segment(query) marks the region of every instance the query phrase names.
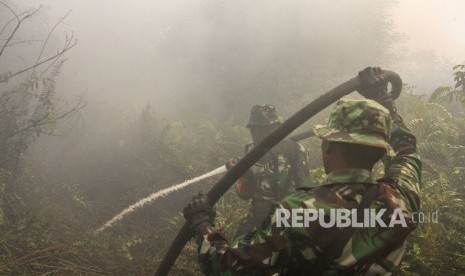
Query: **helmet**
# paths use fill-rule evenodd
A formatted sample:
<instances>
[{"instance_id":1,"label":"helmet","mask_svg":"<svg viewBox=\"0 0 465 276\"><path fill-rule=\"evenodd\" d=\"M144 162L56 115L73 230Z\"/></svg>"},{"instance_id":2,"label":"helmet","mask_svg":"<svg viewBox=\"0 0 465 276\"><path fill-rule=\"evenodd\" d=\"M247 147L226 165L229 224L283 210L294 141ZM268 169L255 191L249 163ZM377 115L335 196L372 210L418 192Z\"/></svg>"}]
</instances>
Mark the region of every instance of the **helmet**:
<instances>
[{"instance_id":1,"label":"helmet","mask_svg":"<svg viewBox=\"0 0 465 276\"><path fill-rule=\"evenodd\" d=\"M256 105L252 107L249 121L247 125L248 128L255 126L265 126L272 125L277 123L281 123L282 121L278 114L274 105L268 104L264 104L262 105Z\"/></svg>"}]
</instances>

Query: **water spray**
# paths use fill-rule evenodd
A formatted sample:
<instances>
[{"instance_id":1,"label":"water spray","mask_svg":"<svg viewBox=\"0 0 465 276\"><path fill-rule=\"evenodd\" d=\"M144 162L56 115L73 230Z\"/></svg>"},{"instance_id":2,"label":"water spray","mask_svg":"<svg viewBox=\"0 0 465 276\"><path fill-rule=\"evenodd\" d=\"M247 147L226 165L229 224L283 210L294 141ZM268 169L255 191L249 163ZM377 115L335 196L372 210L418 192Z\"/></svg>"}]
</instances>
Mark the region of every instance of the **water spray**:
<instances>
[{"instance_id":1,"label":"water spray","mask_svg":"<svg viewBox=\"0 0 465 276\"><path fill-rule=\"evenodd\" d=\"M98 233L112 226L116 222L122 219L123 217L141 207L154 201L159 198L164 197L173 192L184 188L190 185L200 181L207 178L220 174L227 171L226 166L222 166L202 175L164 189L154 193L146 197L131 205L112 218L99 228L95 231ZM304 139L309 138L314 136L313 131L309 130L301 133L290 137L289 139L296 142Z\"/></svg>"},{"instance_id":2,"label":"water spray","mask_svg":"<svg viewBox=\"0 0 465 276\"><path fill-rule=\"evenodd\" d=\"M220 167L202 175L164 189L151 194L148 196L131 205L116 215L95 231L98 233L112 226L116 222L124 218L125 216L139 208L154 201L159 198L164 197L173 192L184 188L190 185L210 177L223 173L227 171L226 167L224 165Z\"/></svg>"}]
</instances>

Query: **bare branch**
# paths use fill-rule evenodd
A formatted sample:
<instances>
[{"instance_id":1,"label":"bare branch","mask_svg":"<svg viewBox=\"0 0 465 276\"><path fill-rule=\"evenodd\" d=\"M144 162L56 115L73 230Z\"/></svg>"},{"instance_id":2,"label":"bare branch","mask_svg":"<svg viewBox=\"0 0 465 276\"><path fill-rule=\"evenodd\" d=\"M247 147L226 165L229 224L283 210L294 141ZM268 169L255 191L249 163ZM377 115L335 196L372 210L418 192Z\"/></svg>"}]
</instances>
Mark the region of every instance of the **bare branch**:
<instances>
[{"instance_id":1,"label":"bare branch","mask_svg":"<svg viewBox=\"0 0 465 276\"><path fill-rule=\"evenodd\" d=\"M49 72L48 71L60 58L63 54L62 54L58 56L47 66L47 67L44 71L43 73ZM70 37L66 36L66 40L65 45L69 45L71 41L73 41L74 36L74 32L72 32Z\"/></svg>"},{"instance_id":2,"label":"bare branch","mask_svg":"<svg viewBox=\"0 0 465 276\"><path fill-rule=\"evenodd\" d=\"M42 40L38 40L30 39L31 40L26 40L18 41L10 43L7 47L11 47L15 45L22 44L30 44L34 42L42 42Z\"/></svg>"},{"instance_id":3,"label":"bare branch","mask_svg":"<svg viewBox=\"0 0 465 276\"><path fill-rule=\"evenodd\" d=\"M10 23L16 19L16 17L15 17L11 19L5 24L0 32L0 36L2 35L4 31ZM28 12L23 12L19 14L18 17L23 15L27 13Z\"/></svg>"},{"instance_id":4,"label":"bare branch","mask_svg":"<svg viewBox=\"0 0 465 276\"><path fill-rule=\"evenodd\" d=\"M73 47L77 45L77 41L75 39L72 43L70 42L58 53L57 54L37 63L36 64L24 69L17 72L11 75L6 78L1 80L0 82L5 82L14 77L25 72L43 64L58 57L62 55L66 52L73 48Z\"/></svg>"},{"instance_id":5,"label":"bare branch","mask_svg":"<svg viewBox=\"0 0 465 276\"><path fill-rule=\"evenodd\" d=\"M10 12L14 14L18 22L20 21L19 16L6 4L0 1L0 4L4 6L9 10L10 10Z\"/></svg>"},{"instance_id":6,"label":"bare branch","mask_svg":"<svg viewBox=\"0 0 465 276\"><path fill-rule=\"evenodd\" d=\"M7 27L9 24L10 23L16 18L13 18L11 19L6 23L5 24L1 30L0 31L0 37L2 35L4 31Z\"/></svg>"},{"instance_id":7,"label":"bare branch","mask_svg":"<svg viewBox=\"0 0 465 276\"><path fill-rule=\"evenodd\" d=\"M5 24L0 32L0 35L2 35L4 31L10 23L14 20L16 19L14 18L11 19Z\"/></svg>"},{"instance_id":8,"label":"bare branch","mask_svg":"<svg viewBox=\"0 0 465 276\"><path fill-rule=\"evenodd\" d=\"M26 19L32 16L39 11L41 7L39 7L39 8L32 11L27 14L22 18L20 19L12 32L0 51L0 57L1 57L3 53L10 41L12 39L19 28L22 22Z\"/></svg>"},{"instance_id":9,"label":"bare branch","mask_svg":"<svg viewBox=\"0 0 465 276\"><path fill-rule=\"evenodd\" d=\"M36 63L37 64L38 64L42 56L44 50L52 34L58 25L59 25L67 18L71 11L70 9L61 19L59 19L49 32L47 37L45 41L37 58ZM34 74L37 67L34 67L32 74Z\"/></svg>"},{"instance_id":10,"label":"bare branch","mask_svg":"<svg viewBox=\"0 0 465 276\"><path fill-rule=\"evenodd\" d=\"M10 138L18 134L28 130L35 127L41 126L47 124L54 123L61 119L66 117L72 113L76 112L83 108L87 105L87 103L80 100L77 105L76 105L71 109L61 115L56 117L49 120L44 121L40 120L35 122L32 124L9 135L7 138Z\"/></svg>"}]
</instances>

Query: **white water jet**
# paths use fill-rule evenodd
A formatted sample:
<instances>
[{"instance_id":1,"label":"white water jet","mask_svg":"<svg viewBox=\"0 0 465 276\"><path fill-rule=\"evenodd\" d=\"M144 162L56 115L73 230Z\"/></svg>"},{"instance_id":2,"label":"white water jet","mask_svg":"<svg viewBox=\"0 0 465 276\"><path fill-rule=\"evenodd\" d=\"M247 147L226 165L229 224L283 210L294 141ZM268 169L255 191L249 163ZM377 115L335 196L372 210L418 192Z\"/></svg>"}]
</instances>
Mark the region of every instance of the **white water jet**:
<instances>
[{"instance_id":1,"label":"white water jet","mask_svg":"<svg viewBox=\"0 0 465 276\"><path fill-rule=\"evenodd\" d=\"M102 231L112 226L116 222L122 219L123 217L137 209L161 197L164 197L173 192L181 189L194 183L198 182L202 180L216 175L227 171L226 166L222 166L218 168L202 175L172 186L154 193L146 197L131 205L116 215L102 226L96 230L97 233Z\"/></svg>"}]
</instances>

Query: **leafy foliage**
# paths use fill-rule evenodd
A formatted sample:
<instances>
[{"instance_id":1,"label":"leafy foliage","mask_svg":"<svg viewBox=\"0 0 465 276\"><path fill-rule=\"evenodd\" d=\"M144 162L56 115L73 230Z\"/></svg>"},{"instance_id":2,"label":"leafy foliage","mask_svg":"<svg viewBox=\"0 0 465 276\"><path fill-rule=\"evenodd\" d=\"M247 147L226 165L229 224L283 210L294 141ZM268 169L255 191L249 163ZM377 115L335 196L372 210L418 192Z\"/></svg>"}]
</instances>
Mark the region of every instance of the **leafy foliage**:
<instances>
[{"instance_id":1,"label":"leafy foliage","mask_svg":"<svg viewBox=\"0 0 465 276\"><path fill-rule=\"evenodd\" d=\"M453 73L455 85L454 87L446 86L437 88L432 94L429 101L432 102L443 103L441 104L450 103L454 101L462 104L463 107L465 107L465 65L455 65L453 68L454 72Z\"/></svg>"},{"instance_id":2,"label":"leafy foliage","mask_svg":"<svg viewBox=\"0 0 465 276\"><path fill-rule=\"evenodd\" d=\"M250 140L247 131L235 118L221 121L210 117L196 118L162 118L149 106L134 113L121 109L105 110L108 116L95 123L95 129L88 129L86 134L71 130L67 138L49 137L53 147L39 138L43 134L55 135L62 126L56 121L69 113L60 111L56 97L55 79L59 77L65 60L57 58L45 71L25 77L12 88L0 87L0 264L0 275L149 275L161 260L176 232L184 222L180 212L185 202L199 190L207 190L219 177L210 179L164 198L128 216L107 231L96 235L94 230L121 209L152 192L206 172L223 164L230 158L243 155L243 146ZM422 223L409 241L403 271L405 275L442 275L463 273L465 266L465 222L462 215L465 211L465 143L465 122L451 102L459 102L465 106L465 65L458 65L453 69L455 87L439 87L426 102L424 96L405 94L398 100L399 111L418 138L418 148L423 159L422 211L426 214L437 213L438 222ZM269 72L250 74L248 81L241 84L232 78L223 89L229 93L221 95L225 104L244 106L250 103L250 95L244 94L237 98L236 92L254 88L250 83L258 76L271 83L276 91L290 90L307 91L309 63L300 57L308 51L300 42L294 41L300 48L294 54L280 51L277 60L291 71L296 78L290 81L282 77L277 67L270 66ZM217 221L230 236L249 210L250 202L239 200L232 188L217 204L218 216ZM200 275L196 262L196 244L188 243L176 264L172 274L183 275ZM315 139L304 142L312 157L312 177L315 182L321 181L325 175L320 163L319 142ZM230 71L214 70L221 77L243 72L241 59L233 59ZM337 73L336 79L345 72L339 64L333 63L320 73L330 77L329 71ZM288 102L301 100L301 94L294 98L275 93L272 98ZM4 84L19 73L0 72L0 84ZM262 92L256 95L257 99L269 91L264 87L254 89ZM353 53L349 51L343 57L349 65ZM35 143L45 146L27 151L26 148ZM373 32L377 32L379 17L374 17ZM216 61L209 66L216 68L224 61L208 58ZM353 43L359 45L360 39L351 38ZM326 113L318 116L318 122L322 121ZM312 87L325 86L317 81ZM327 59L326 55L317 55L319 59ZM374 11L384 12L373 5ZM226 35L217 31L216 36ZM377 167L377 173L381 173L381 167ZM205 100L197 96L196 101ZM220 14L228 11L219 9ZM258 47L244 45L253 49Z\"/></svg>"},{"instance_id":3,"label":"leafy foliage","mask_svg":"<svg viewBox=\"0 0 465 276\"><path fill-rule=\"evenodd\" d=\"M184 222L180 211L184 202L200 189L207 190L218 178L212 179L171 195L130 215L110 229L96 236L92 231L114 214L139 198L166 186L203 173L224 163L229 157L242 155L244 145L250 139L246 130L232 119L225 121L187 118L174 121L162 118L148 106L136 116L117 111L93 134L100 135L101 140L84 148L74 149L59 157L72 161L68 169L62 167L59 175L47 174L53 164L32 162L21 176L17 176L18 187L17 194L27 205L22 221L5 229L1 246L4 258L0 263L1 271L12 274L42 275L46 273L83 275L149 275L161 260L176 232ZM456 117L445 107L437 103L425 102L424 97L405 93L398 101L398 107L405 120L418 137L418 147L424 163L422 194L422 210L426 215L437 211L439 223L423 223L410 239L403 269L404 275L432 275L463 271L465 222L461 215L465 210L462 184L465 176L463 167L465 152L463 142L464 121ZM218 214L217 223L223 226L229 235L234 233L239 222L248 212L249 202L240 200L231 189L217 205ZM173 275L200 275L196 259L196 244L189 243L179 258L173 271ZM325 175L318 162L316 166L312 171L313 180L321 180ZM316 148L319 141L310 139L304 143L313 151L313 159L319 158ZM72 138L63 148L73 148ZM118 116L118 125L110 124ZM24 234L13 236L14 230ZM95 186L95 179L103 179ZM82 168L80 172L76 173L76 168ZM22 249L16 252L12 247Z\"/></svg>"},{"instance_id":4,"label":"leafy foliage","mask_svg":"<svg viewBox=\"0 0 465 276\"><path fill-rule=\"evenodd\" d=\"M423 179L421 196L422 208L421 212L425 214L425 223L421 223L410 240L407 254L404 263L404 271L406 275L437 275L454 274L458 275L464 271L465 265L464 259L465 249L464 231L465 221L462 215L465 210L464 188L462 184L465 179L463 166L465 159L465 146L463 138L463 131L464 123L463 119L455 117L447 108L433 101L424 102L420 96L406 95L399 100L400 113L405 115L409 126L416 135L418 143L418 149L423 162ZM436 214L436 222L430 214Z\"/></svg>"}]
</instances>

